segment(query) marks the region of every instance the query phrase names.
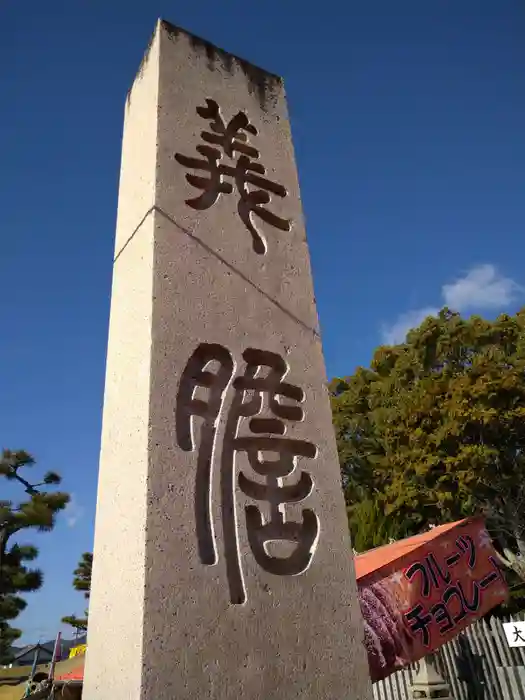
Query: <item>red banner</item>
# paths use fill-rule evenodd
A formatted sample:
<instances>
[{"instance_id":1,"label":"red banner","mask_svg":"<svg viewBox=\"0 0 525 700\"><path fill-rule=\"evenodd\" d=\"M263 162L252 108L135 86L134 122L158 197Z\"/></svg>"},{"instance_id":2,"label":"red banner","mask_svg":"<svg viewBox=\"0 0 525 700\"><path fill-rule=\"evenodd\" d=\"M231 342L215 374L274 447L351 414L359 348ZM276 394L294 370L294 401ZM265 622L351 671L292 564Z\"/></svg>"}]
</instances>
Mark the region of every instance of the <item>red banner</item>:
<instances>
[{"instance_id":1,"label":"red banner","mask_svg":"<svg viewBox=\"0 0 525 700\"><path fill-rule=\"evenodd\" d=\"M427 533L379 548L356 557L356 569L361 607L365 624L365 644L367 649L372 680L376 681L432 652L453 638L462 630L491 609L507 599L508 588L498 565L496 553L482 519L475 518L436 528Z\"/></svg>"}]
</instances>

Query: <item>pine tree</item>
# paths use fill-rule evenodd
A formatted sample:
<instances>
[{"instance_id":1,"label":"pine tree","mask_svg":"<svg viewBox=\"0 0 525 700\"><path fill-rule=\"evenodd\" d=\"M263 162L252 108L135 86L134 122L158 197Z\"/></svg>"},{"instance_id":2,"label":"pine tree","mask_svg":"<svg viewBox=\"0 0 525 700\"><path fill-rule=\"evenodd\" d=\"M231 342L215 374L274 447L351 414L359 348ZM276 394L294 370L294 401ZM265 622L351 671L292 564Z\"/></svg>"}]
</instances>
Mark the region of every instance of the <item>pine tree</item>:
<instances>
[{"instance_id":1,"label":"pine tree","mask_svg":"<svg viewBox=\"0 0 525 700\"><path fill-rule=\"evenodd\" d=\"M69 495L61 492L50 493L42 490L43 486L58 485L61 481L60 476L53 472L48 472L41 483L33 484L20 474L22 469L32 467L35 463L33 457L24 451L3 450L0 460L0 477L22 485L28 498L16 503L12 501L0 501L0 663L5 664L11 660L11 645L21 636L21 631L11 627L10 622L15 619L26 606L26 602L18 594L39 590L43 582L43 576L39 570L27 568L26 563L36 560L38 552L35 547L15 543L10 545L10 539L25 530L35 528L42 531L50 531L54 527L57 513L65 508L69 500Z\"/></svg>"},{"instance_id":2,"label":"pine tree","mask_svg":"<svg viewBox=\"0 0 525 700\"><path fill-rule=\"evenodd\" d=\"M89 600L90 594L92 569L93 557L93 553L85 552L82 555L77 567L74 571L73 587L78 591L83 592L86 599ZM74 615L62 618L62 622L71 626L79 632L87 630L88 620L88 612L86 609L84 618L79 618Z\"/></svg>"}]
</instances>

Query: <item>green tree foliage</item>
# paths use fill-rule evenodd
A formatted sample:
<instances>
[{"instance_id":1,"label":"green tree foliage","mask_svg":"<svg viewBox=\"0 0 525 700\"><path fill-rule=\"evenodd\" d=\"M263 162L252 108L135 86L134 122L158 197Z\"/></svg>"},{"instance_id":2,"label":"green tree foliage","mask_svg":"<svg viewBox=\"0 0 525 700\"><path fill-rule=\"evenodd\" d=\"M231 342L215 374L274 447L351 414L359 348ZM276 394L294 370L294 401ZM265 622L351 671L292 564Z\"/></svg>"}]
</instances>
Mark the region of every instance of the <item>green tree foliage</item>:
<instances>
[{"instance_id":1,"label":"green tree foliage","mask_svg":"<svg viewBox=\"0 0 525 700\"><path fill-rule=\"evenodd\" d=\"M93 554L85 551L82 555L78 565L74 572L73 588L78 591L83 592L86 599L89 599L90 595L93 558Z\"/></svg>"},{"instance_id":2,"label":"green tree foliage","mask_svg":"<svg viewBox=\"0 0 525 700\"><path fill-rule=\"evenodd\" d=\"M352 523L358 523L358 528L352 528L354 533L352 540L353 548L358 552L362 552L408 536L408 528L401 523L396 522L396 519L386 514L382 508L379 501L372 498L368 497L354 504L350 510Z\"/></svg>"},{"instance_id":3,"label":"green tree foliage","mask_svg":"<svg viewBox=\"0 0 525 700\"><path fill-rule=\"evenodd\" d=\"M36 462L26 451L17 451L3 450L0 460L0 477L22 486L27 496L24 500L15 502L4 500L0 501L0 663L8 663L10 659L10 649L14 641L19 638L21 632L9 625L27 605L19 594L39 590L43 581L42 572L27 567L27 563L34 561L39 553L35 547L10 542L11 538L24 530L34 528L43 531L53 530L57 513L65 508L70 499L67 493L42 491L43 486L58 485L62 479L54 472L47 473L41 483L33 484L20 471L31 468Z\"/></svg>"},{"instance_id":4,"label":"green tree foliage","mask_svg":"<svg viewBox=\"0 0 525 700\"><path fill-rule=\"evenodd\" d=\"M89 599L90 595L93 557L92 553L87 552L83 553L77 567L74 571L73 587L78 591L83 592L86 599ZM88 612L86 609L84 618L79 618L73 615L62 618L62 622L71 626L78 631L86 631L88 622Z\"/></svg>"},{"instance_id":5,"label":"green tree foliage","mask_svg":"<svg viewBox=\"0 0 525 700\"><path fill-rule=\"evenodd\" d=\"M10 663L13 657L12 650L12 646L19 638L22 632L19 629L11 627L7 622L0 622L0 665L2 665Z\"/></svg>"},{"instance_id":6,"label":"green tree foliage","mask_svg":"<svg viewBox=\"0 0 525 700\"><path fill-rule=\"evenodd\" d=\"M87 631L88 623L88 610L85 610L83 618L77 617L76 615L66 616L62 618L62 622L74 628L78 634L83 633ZM77 638L75 634L75 639Z\"/></svg>"},{"instance_id":7,"label":"green tree foliage","mask_svg":"<svg viewBox=\"0 0 525 700\"><path fill-rule=\"evenodd\" d=\"M20 637L21 631L9 625L9 621L15 619L26 606L26 602L17 593L36 591L42 584L42 574L37 570L27 569L25 563L34 560L38 554L35 547L14 545L5 553L1 579L2 585L2 594L0 598L0 663L7 663L10 658L10 649L13 642Z\"/></svg>"},{"instance_id":8,"label":"green tree foliage","mask_svg":"<svg viewBox=\"0 0 525 700\"><path fill-rule=\"evenodd\" d=\"M430 526L477 513L484 513L504 562L525 581L525 308L514 316L503 315L492 322L476 316L464 320L459 314L443 309L437 318L428 317L420 327L411 331L402 345L378 348L369 368L358 368L352 376L331 382L332 406L351 532L361 551L398 538L419 533Z\"/></svg>"}]
</instances>

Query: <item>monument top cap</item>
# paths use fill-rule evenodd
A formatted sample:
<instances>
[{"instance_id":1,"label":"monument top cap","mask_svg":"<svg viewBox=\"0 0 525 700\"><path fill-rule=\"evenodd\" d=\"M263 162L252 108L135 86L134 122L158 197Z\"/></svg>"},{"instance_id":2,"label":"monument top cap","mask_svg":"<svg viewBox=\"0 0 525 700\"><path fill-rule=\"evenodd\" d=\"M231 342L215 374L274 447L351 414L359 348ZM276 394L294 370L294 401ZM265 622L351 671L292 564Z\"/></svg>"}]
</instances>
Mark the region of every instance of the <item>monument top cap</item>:
<instances>
[{"instance_id":1,"label":"monument top cap","mask_svg":"<svg viewBox=\"0 0 525 700\"><path fill-rule=\"evenodd\" d=\"M162 32L166 33L172 40L176 41L181 37L185 37L195 53L205 55L208 69L214 71L220 68L231 74L239 70L246 76L250 92L257 94L262 106L266 101L269 95L282 86L282 78L277 75L263 69L238 56L234 55L195 35L159 17L157 24L136 75L135 80L141 77L143 68L147 60L151 46L156 35Z\"/></svg>"}]
</instances>

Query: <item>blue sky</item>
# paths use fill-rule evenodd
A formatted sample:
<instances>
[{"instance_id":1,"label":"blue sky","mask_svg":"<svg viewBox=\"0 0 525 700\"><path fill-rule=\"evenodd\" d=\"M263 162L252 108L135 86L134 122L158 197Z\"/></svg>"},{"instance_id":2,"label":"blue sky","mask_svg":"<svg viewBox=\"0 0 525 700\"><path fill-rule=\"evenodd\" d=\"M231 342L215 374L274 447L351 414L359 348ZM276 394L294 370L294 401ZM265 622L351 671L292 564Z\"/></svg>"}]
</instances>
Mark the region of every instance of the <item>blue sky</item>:
<instances>
[{"instance_id":1,"label":"blue sky","mask_svg":"<svg viewBox=\"0 0 525 700\"><path fill-rule=\"evenodd\" d=\"M398 0L329 0L309 6L297 0L199 2L71 0L67 2L0 0L0 229L2 270L0 368L0 421L2 446L32 451L41 468L61 471L74 503L52 534L28 536L41 547L39 562L47 577L43 590L28 597L29 607L20 619L27 640L55 635L61 615L83 611L83 599L71 588L71 573L82 551L91 549L92 541L112 257L124 101L158 15L285 77L289 102L329 376L347 374L368 361L379 342L400 340L406 328L446 303L465 313L477 312L491 316L524 305L525 141L525 7L521 0Z\"/></svg>"}]
</instances>

